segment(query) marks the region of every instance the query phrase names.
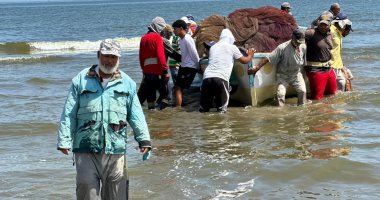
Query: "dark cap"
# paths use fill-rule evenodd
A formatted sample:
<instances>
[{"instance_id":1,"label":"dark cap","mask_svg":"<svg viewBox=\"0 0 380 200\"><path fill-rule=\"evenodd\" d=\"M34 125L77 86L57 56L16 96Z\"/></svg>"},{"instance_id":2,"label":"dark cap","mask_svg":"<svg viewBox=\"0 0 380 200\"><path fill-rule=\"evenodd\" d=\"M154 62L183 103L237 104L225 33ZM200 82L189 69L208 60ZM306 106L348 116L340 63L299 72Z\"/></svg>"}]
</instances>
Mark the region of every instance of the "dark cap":
<instances>
[{"instance_id":1,"label":"dark cap","mask_svg":"<svg viewBox=\"0 0 380 200\"><path fill-rule=\"evenodd\" d=\"M209 48L213 46L216 42L212 41L206 41L203 43L206 48Z\"/></svg>"},{"instance_id":2,"label":"dark cap","mask_svg":"<svg viewBox=\"0 0 380 200\"><path fill-rule=\"evenodd\" d=\"M185 21L181 20L176 20L172 25L173 28L181 28L185 30L186 30L188 26L187 25Z\"/></svg>"},{"instance_id":3,"label":"dark cap","mask_svg":"<svg viewBox=\"0 0 380 200\"><path fill-rule=\"evenodd\" d=\"M299 29L295 29L293 32L293 38L296 42L300 44L304 44L305 42L305 36L303 32Z\"/></svg>"}]
</instances>

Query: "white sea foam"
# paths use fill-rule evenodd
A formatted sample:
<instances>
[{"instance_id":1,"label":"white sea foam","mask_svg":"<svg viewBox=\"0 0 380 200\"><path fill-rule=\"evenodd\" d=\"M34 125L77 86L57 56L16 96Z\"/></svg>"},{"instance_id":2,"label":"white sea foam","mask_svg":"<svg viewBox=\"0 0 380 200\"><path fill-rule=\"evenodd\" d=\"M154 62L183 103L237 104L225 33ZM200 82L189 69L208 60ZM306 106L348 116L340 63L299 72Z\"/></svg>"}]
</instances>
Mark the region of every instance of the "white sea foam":
<instances>
[{"instance_id":1,"label":"white sea foam","mask_svg":"<svg viewBox=\"0 0 380 200\"><path fill-rule=\"evenodd\" d=\"M0 63L10 64L13 63L30 63L47 62L53 62L64 58L58 56L44 55L26 55L24 56L18 56L4 57L0 57Z\"/></svg>"},{"instance_id":2,"label":"white sea foam","mask_svg":"<svg viewBox=\"0 0 380 200\"><path fill-rule=\"evenodd\" d=\"M99 41L69 41L47 42L33 42L29 43L30 47L35 51L50 52L55 52L59 51L64 52L80 52L97 51L99 47L101 40L97 40ZM133 38L113 38L116 40L120 43L123 50L135 50L139 48L140 38L141 37L135 37Z\"/></svg>"}]
</instances>

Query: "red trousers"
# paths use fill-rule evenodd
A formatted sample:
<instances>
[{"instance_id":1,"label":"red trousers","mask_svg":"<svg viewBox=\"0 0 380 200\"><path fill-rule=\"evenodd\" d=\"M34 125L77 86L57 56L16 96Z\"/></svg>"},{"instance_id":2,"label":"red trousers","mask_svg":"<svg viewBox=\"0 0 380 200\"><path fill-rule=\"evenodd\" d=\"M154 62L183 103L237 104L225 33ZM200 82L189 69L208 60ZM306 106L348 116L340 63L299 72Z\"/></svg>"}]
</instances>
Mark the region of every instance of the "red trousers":
<instances>
[{"instance_id":1,"label":"red trousers","mask_svg":"<svg viewBox=\"0 0 380 200\"><path fill-rule=\"evenodd\" d=\"M337 87L336 80L336 76L334 70L330 69L332 70L325 72L306 72L310 85L310 87L311 99L318 100L322 99L325 95L333 95L336 93Z\"/></svg>"}]
</instances>

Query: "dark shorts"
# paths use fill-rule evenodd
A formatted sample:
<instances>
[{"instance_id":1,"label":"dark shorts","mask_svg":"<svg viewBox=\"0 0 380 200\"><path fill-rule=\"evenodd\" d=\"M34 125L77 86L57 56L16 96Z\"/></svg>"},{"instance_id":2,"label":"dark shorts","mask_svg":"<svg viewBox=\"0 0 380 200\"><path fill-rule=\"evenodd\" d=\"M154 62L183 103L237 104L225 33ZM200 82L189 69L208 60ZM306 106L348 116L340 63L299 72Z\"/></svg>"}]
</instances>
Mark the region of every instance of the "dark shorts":
<instances>
[{"instance_id":1,"label":"dark shorts","mask_svg":"<svg viewBox=\"0 0 380 200\"><path fill-rule=\"evenodd\" d=\"M138 96L141 104L142 103L146 100L148 101L146 102L155 102L156 100L156 91L158 91L160 95L158 101L162 100L162 99L167 97L168 95L167 83L165 81L164 76L160 75L152 74L145 74L144 73L143 80L138 91Z\"/></svg>"},{"instance_id":2,"label":"dark shorts","mask_svg":"<svg viewBox=\"0 0 380 200\"><path fill-rule=\"evenodd\" d=\"M185 89L189 88L194 79L194 78L198 71L197 69L186 67L180 67L178 73L176 80L175 85L183 89Z\"/></svg>"}]
</instances>

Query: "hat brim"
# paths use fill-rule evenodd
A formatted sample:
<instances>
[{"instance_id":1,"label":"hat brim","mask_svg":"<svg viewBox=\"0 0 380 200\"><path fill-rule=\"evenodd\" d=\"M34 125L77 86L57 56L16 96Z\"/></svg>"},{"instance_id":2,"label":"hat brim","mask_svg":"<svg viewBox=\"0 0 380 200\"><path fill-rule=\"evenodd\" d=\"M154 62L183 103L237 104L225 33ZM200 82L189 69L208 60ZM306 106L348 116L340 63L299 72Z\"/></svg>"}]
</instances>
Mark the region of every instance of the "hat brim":
<instances>
[{"instance_id":1,"label":"hat brim","mask_svg":"<svg viewBox=\"0 0 380 200\"><path fill-rule=\"evenodd\" d=\"M122 56L118 53L114 51L105 50L101 50L100 53L104 55L114 55L118 57L120 57Z\"/></svg>"}]
</instances>

